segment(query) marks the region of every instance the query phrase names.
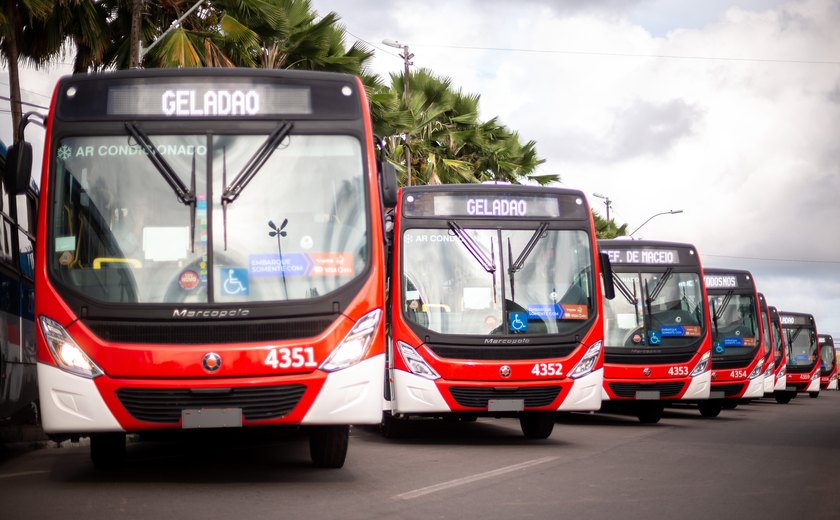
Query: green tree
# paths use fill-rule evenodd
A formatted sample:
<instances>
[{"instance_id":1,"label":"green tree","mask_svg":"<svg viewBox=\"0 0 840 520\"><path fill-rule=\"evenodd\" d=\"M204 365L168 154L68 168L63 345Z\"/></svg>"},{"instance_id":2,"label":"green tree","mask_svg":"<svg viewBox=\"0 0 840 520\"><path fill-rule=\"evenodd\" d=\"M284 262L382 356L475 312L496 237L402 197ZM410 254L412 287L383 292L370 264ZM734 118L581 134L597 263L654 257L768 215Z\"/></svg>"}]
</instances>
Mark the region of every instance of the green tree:
<instances>
[{"instance_id":1,"label":"green tree","mask_svg":"<svg viewBox=\"0 0 840 520\"><path fill-rule=\"evenodd\" d=\"M17 142L20 138L18 130L22 116L19 65L22 56L27 56L23 41L23 32L32 25L33 20L46 19L52 11L53 3L49 0L3 0L3 9L0 15L0 53L3 63L8 66L9 74L10 99L14 141Z\"/></svg>"},{"instance_id":2,"label":"green tree","mask_svg":"<svg viewBox=\"0 0 840 520\"><path fill-rule=\"evenodd\" d=\"M599 239L610 239L627 235L627 228L628 224L617 225L615 221L611 219L608 221L602 217L597 211L592 210L596 231L596 237Z\"/></svg>"}]
</instances>

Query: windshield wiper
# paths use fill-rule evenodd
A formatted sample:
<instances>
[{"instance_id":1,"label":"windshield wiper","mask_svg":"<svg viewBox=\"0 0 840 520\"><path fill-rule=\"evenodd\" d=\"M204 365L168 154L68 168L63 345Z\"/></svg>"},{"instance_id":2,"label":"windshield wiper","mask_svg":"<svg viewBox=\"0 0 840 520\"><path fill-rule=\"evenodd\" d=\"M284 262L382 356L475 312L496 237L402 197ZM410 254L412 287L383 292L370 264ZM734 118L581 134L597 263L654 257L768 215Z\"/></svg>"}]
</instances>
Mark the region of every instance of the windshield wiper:
<instances>
[{"instance_id":1,"label":"windshield wiper","mask_svg":"<svg viewBox=\"0 0 840 520\"><path fill-rule=\"evenodd\" d=\"M508 237L508 258L509 266L508 270L511 289L511 300L515 302L515 273L522 269L525 262L539 241L543 236L548 227L548 222L542 222L537 229L532 235L527 243L515 261L512 261L512 254L510 237Z\"/></svg>"},{"instance_id":2,"label":"windshield wiper","mask_svg":"<svg viewBox=\"0 0 840 520\"><path fill-rule=\"evenodd\" d=\"M670 277L673 271L673 269L669 267L664 273L660 279L654 287L653 291L649 293L647 297L648 305L654 301L655 301L659 294L664 288L666 282Z\"/></svg>"},{"instance_id":3,"label":"windshield wiper","mask_svg":"<svg viewBox=\"0 0 840 520\"><path fill-rule=\"evenodd\" d=\"M634 282L634 286L632 290L621 280L619 276L614 276L613 279L614 284L622 294L628 302L636 308L638 304L638 299L636 296L635 279Z\"/></svg>"},{"instance_id":4,"label":"windshield wiper","mask_svg":"<svg viewBox=\"0 0 840 520\"><path fill-rule=\"evenodd\" d=\"M170 186L181 203L190 206L190 243L191 251L194 252L196 200L195 189L196 181L195 152L193 153L191 177L191 189L187 187L161 154L148 135L134 123L126 121L125 126L130 135L145 149L147 157Z\"/></svg>"},{"instance_id":5,"label":"windshield wiper","mask_svg":"<svg viewBox=\"0 0 840 520\"><path fill-rule=\"evenodd\" d=\"M493 290L494 304L496 301L496 280L495 276L496 268L492 236L490 248L491 254L491 258L488 259L481 247L456 221L448 221L447 224L451 231L458 237L460 241L486 272L491 274L493 279Z\"/></svg>"},{"instance_id":6,"label":"windshield wiper","mask_svg":"<svg viewBox=\"0 0 840 520\"><path fill-rule=\"evenodd\" d=\"M227 247L226 233L227 223L226 214L227 205L233 203L267 161L279 145L289 134L293 127L293 123L284 120L267 138L246 164L230 185L226 186L221 196L221 204L223 209L224 245L225 251ZM224 176L226 177L226 161L224 165ZM222 183L226 185L226 178Z\"/></svg>"}]
</instances>

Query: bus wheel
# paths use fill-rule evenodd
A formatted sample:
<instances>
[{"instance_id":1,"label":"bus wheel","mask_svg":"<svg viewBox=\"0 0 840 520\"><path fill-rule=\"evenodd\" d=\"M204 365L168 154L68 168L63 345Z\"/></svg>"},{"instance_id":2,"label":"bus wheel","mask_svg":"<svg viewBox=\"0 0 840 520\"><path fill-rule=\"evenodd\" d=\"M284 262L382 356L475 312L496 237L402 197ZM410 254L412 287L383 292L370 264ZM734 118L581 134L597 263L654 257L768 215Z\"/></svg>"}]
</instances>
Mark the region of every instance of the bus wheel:
<instances>
[{"instance_id":1,"label":"bus wheel","mask_svg":"<svg viewBox=\"0 0 840 520\"><path fill-rule=\"evenodd\" d=\"M383 412L381 421L379 426L379 430L382 435L387 438L392 439L398 438L402 436L404 431L404 424L405 420L395 417L389 412Z\"/></svg>"},{"instance_id":2,"label":"bus wheel","mask_svg":"<svg viewBox=\"0 0 840 520\"><path fill-rule=\"evenodd\" d=\"M722 406L723 409L732 410L736 409L738 405L739 404L737 400L735 400L729 399L731 400L727 400L723 401Z\"/></svg>"},{"instance_id":3,"label":"bus wheel","mask_svg":"<svg viewBox=\"0 0 840 520\"><path fill-rule=\"evenodd\" d=\"M784 392L776 392L775 395L775 400L780 404L788 404L791 400L793 396L792 394Z\"/></svg>"},{"instance_id":4,"label":"bus wheel","mask_svg":"<svg viewBox=\"0 0 840 520\"><path fill-rule=\"evenodd\" d=\"M104 432L90 435L90 454L92 463L95 469L100 470L109 470L118 468L122 466L125 460L126 454L126 434L123 432Z\"/></svg>"},{"instance_id":5,"label":"bus wheel","mask_svg":"<svg viewBox=\"0 0 840 520\"><path fill-rule=\"evenodd\" d=\"M812 398L818 398L819 396L819 392L809 392L809 396Z\"/></svg>"},{"instance_id":6,"label":"bus wheel","mask_svg":"<svg viewBox=\"0 0 840 520\"><path fill-rule=\"evenodd\" d=\"M346 457L349 441L349 425L339 425L335 426L322 426L314 427L310 434L310 456L315 466L321 468L339 468L343 467Z\"/></svg>"},{"instance_id":7,"label":"bus wheel","mask_svg":"<svg viewBox=\"0 0 840 520\"><path fill-rule=\"evenodd\" d=\"M525 437L531 439L545 439L550 436L554 428L555 416L554 412L522 412L519 417L521 429Z\"/></svg>"},{"instance_id":8,"label":"bus wheel","mask_svg":"<svg viewBox=\"0 0 840 520\"><path fill-rule=\"evenodd\" d=\"M702 417L713 418L719 416L722 409L722 403L718 400L707 400L699 403L698 407Z\"/></svg>"},{"instance_id":9,"label":"bus wheel","mask_svg":"<svg viewBox=\"0 0 840 520\"><path fill-rule=\"evenodd\" d=\"M642 423L647 424L656 424L661 420L664 410L663 406L658 404L651 405L647 405L640 408L637 413L638 420Z\"/></svg>"}]
</instances>

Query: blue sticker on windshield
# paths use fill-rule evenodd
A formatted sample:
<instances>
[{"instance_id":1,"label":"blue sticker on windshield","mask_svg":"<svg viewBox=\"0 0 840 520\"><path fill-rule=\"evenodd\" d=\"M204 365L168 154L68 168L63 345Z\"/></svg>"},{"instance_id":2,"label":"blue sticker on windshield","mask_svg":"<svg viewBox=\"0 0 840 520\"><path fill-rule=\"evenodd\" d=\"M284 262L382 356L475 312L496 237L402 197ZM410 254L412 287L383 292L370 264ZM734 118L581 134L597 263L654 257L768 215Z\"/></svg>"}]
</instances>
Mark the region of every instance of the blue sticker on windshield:
<instances>
[{"instance_id":1,"label":"blue sticker on windshield","mask_svg":"<svg viewBox=\"0 0 840 520\"><path fill-rule=\"evenodd\" d=\"M563 307L557 304L545 305L541 304L527 305L527 316L529 320L546 319L553 319L557 320L562 319L565 314Z\"/></svg>"},{"instance_id":2,"label":"blue sticker on windshield","mask_svg":"<svg viewBox=\"0 0 840 520\"><path fill-rule=\"evenodd\" d=\"M660 335L663 337L682 337L686 335L686 329L682 326L661 326L660 329Z\"/></svg>"},{"instance_id":3,"label":"blue sticker on windshield","mask_svg":"<svg viewBox=\"0 0 840 520\"><path fill-rule=\"evenodd\" d=\"M649 344L652 345L660 345L661 343L661 338L657 332L653 331L649 331L648 335L649 337Z\"/></svg>"},{"instance_id":4,"label":"blue sticker on windshield","mask_svg":"<svg viewBox=\"0 0 840 520\"><path fill-rule=\"evenodd\" d=\"M249 290L248 270L245 268L223 267L220 269L221 279L221 284L222 294L226 296L249 296Z\"/></svg>"},{"instance_id":5,"label":"blue sticker on windshield","mask_svg":"<svg viewBox=\"0 0 840 520\"><path fill-rule=\"evenodd\" d=\"M509 328L511 332L520 333L527 332L528 328L528 312L508 312L509 320Z\"/></svg>"},{"instance_id":6,"label":"blue sticker on windshield","mask_svg":"<svg viewBox=\"0 0 840 520\"><path fill-rule=\"evenodd\" d=\"M283 276L287 277L298 276L304 276L310 274L313 267L313 262L309 255L301 253L287 253L282 255L282 260L280 254L258 254L249 256L249 270L252 275L256 277L268 277Z\"/></svg>"},{"instance_id":7,"label":"blue sticker on windshield","mask_svg":"<svg viewBox=\"0 0 840 520\"><path fill-rule=\"evenodd\" d=\"M717 342L715 343L714 344L714 352L718 354L723 354L725 351L725 345L718 342Z\"/></svg>"},{"instance_id":8,"label":"blue sticker on windshield","mask_svg":"<svg viewBox=\"0 0 840 520\"><path fill-rule=\"evenodd\" d=\"M744 342L743 338L739 337L724 337L724 345L727 347L740 347L744 346Z\"/></svg>"}]
</instances>

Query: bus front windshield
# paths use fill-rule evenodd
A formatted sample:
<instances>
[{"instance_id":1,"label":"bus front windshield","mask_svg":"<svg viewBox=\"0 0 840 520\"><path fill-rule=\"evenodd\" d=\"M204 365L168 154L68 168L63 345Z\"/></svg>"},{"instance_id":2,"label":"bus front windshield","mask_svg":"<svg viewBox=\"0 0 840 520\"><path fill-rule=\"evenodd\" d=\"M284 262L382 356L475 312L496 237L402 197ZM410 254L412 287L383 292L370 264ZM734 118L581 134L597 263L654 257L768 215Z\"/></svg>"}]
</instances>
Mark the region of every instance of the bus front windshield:
<instances>
[{"instance_id":1,"label":"bus front windshield","mask_svg":"<svg viewBox=\"0 0 840 520\"><path fill-rule=\"evenodd\" d=\"M825 374L829 374L833 369L835 365L835 353L834 346L830 344L823 343L820 347L821 369Z\"/></svg>"},{"instance_id":2,"label":"bus front windshield","mask_svg":"<svg viewBox=\"0 0 840 520\"><path fill-rule=\"evenodd\" d=\"M817 334L814 329L808 327L786 326L784 329L785 338L787 346L787 363L789 367L813 367L816 363L818 352Z\"/></svg>"},{"instance_id":3,"label":"bus front windshield","mask_svg":"<svg viewBox=\"0 0 840 520\"><path fill-rule=\"evenodd\" d=\"M781 361L783 350L783 339L780 322L776 321L772 321L772 330L774 346L774 359L777 366Z\"/></svg>"},{"instance_id":4,"label":"bus front windshield","mask_svg":"<svg viewBox=\"0 0 840 520\"><path fill-rule=\"evenodd\" d=\"M364 185L361 143L353 137L333 135L293 135L285 137L233 200L222 205L223 193L257 156L267 135L151 135L147 136L158 154L127 136L70 137L61 140L55 150L53 179L50 191L50 237L48 262L59 283L101 302L140 303L198 303L302 300L330 293L361 273L368 263Z\"/></svg>"},{"instance_id":5,"label":"bus front windshield","mask_svg":"<svg viewBox=\"0 0 840 520\"><path fill-rule=\"evenodd\" d=\"M453 225L450 229L432 228L406 230L403 234L401 261L403 292L402 309L405 319L440 334L483 335L523 335L569 333L580 328L595 312L589 236L582 231L548 230L541 228L511 230L474 228L466 229ZM537 239L529 253L527 245Z\"/></svg>"},{"instance_id":6,"label":"bus front windshield","mask_svg":"<svg viewBox=\"0 0 840 520\"><path fill-rule=\"evenodd\" d=\"M763 310L761 314L762 332L762 336L764 351L765 358L767 358L771 355L773 348L771 341L770 323L770 319L769 310Z\"/></svg>"},{"instance_id":7,"label":"bus front windshield","mask_svg":"<svg viewBox=\"0 0 840 520\"><path fill-rule=\"evenodd\" d=\"M746 294L735 294L732 290L724 294L709 294L709 307L713 322L713 351L716 357L730 357L748 354L758 345L759 326L757 308L754 296Z\"/></svg>"},{"instance_id":8,"label":"bus front windshield","mask_svg":"<svg viewBox=\"0 0 840 520\"><path fill-rule=\"evenodd\" d=\"M605 345L611 347L677 347L695 344L705 333L705 325L701 280L698 273L675 273L667 271L663 273L624 273L614 272L614 281L619 287L615 300L605 300Z\"/></svg>"}]
</instances>

